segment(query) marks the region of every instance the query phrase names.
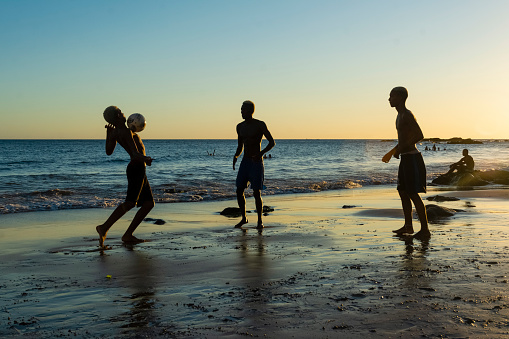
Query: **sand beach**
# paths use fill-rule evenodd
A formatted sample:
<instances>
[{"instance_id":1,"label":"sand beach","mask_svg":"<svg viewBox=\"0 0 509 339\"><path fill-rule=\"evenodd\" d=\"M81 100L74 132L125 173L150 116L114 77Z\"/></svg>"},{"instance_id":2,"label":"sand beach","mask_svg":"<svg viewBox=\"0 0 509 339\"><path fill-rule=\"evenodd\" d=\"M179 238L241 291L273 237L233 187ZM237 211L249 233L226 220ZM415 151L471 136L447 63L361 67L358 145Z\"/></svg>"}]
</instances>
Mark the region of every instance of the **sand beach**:
<instances>
[{"instance_id":1,"label":"sand beach","mask_svg":"<svg viewBox=\"0 0 509 339\"><path fill-rule=\"evenodd\" d=\"M503 338L509 334L509 189L443 191L433 186L424 197L439 195L459 197L458 201L435 203L461 212L431 224L432 237L428 243L393 236L391 230L402 226L402 214L395 188L373 187L315 193L266 196L264 202L275 209L265 219L266 228L260 233L255 228L255 215L244 230L232 228L237 221L218 214L224 208L237 206L234 200L157 205L149 217L164 220L165 225L143 222L136 235L149 241L135 246L123 246L120 238L134 212L113 226L106 241L108 250L99 250L94 227L109 215L111 209L85 209L0 215L1 266L0 335L5 338L29 337L136 338L241 338L245 337L288 338ZM254 210L254 201L249 197L247 206Z\"/></svg>"}]
</instances>

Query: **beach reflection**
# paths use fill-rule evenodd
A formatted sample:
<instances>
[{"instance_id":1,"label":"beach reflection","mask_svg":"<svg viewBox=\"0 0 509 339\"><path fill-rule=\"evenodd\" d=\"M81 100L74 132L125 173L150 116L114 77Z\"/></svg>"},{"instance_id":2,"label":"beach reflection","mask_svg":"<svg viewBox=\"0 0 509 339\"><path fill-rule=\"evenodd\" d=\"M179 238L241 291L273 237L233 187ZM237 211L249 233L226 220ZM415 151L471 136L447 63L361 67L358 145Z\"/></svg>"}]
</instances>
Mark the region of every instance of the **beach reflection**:
<instances>
[{"instance_id":1,"label":"beach reflection","mask_svg":"<svg viewBox=\"0 0 509 339\"><path fill-rule=\"evenodd\" d=\"M262 318L266 315L267 305L270 301L271 296L266 290L266 283L269 267L266 256L266 249L265 238L260 230L256 236L249 235L244 229L239 241L240 257L240 278L242 285L243 294L242 305L239 305L243 312L243 316L247 318L255 327L263 327L263 323Z\"/></svg>"},{"instance_id":2,"label":"beach reflection","mask_svg":"<svg viewBox=\"0 0 509 339\"><path fill-rule=\"evenodd\" d=\"M429 274L431 270L431 265L428 259L429 243L430 239L421 241L415 240L411 237L402 237L398 238L404 243L405 248L405 252L402 256L402 266L400 270L402 281L402 286L413 290L418 289L431 290L433 275Z\"/></svg>"},{"instance_id":3,"label":"beach reflection","mask_svg":"<svg viewBox=\"0 0 509 339\"><path fill-rule=\"evenodd\" d=\"M156 285L153 266L146 253L141 252L132 247L126 247L128 250L121 259L122 263L118 262L119 258L110 256L101 256L101 260L103 264L105 271L112 272L112 278L117 286L115 289L120 291L119 299L115 310L120 312L111 316L110 321L113 323L121 323L115 326L122 329L122 334L126 335L145 336L151 334L151 328L156 321L157 317L155 312L157 300L156 297Z\"/></svg>"}]
</instances>

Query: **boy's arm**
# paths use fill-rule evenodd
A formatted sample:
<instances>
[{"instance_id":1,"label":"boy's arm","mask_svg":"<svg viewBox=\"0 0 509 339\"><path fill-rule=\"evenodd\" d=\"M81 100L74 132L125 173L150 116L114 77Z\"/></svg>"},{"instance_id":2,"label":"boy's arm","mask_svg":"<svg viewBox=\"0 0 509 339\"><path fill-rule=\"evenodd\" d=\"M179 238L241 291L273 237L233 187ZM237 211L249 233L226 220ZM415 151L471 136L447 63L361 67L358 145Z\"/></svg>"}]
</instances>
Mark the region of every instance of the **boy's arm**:
<instances>
[{"instance_id":1,"label":"boy's arm","mask_svg":"<svg viewBox=\"0 0 509 339\"><path fill-rule=\"evenodd\" d=\"M104 127L107 129L105 148L105 150L107 155L111 155L113 152L116 146L117 142L115 136L115 128L113 125L109 124Z\"/></svg>"},{"instance_id":2,"label":"boy's arm","mask_svg":"<svg viewBox=\"0 0 509 339\"><path fill-rule=\"evenodd\" d=\"M402 140L400 140L401 145L400 149L412 148L419 142L424 139L422 131L413 114L409 113L409 114L405 116L405 125L408 131L405 134L406 137Z\"/></svg>"},{"instance_id":3,"label":"boy's arm","mask_svg":"<svg viewBox=\"0 0 509 339\"><path fill-rule=\"evenodd\" d=\"M235 170L235 165L237 161L238 156L239 157L243 150L243 142L241 136L240 138L239 130L239 126L237 125L238 144L235 154L233 158L233 170Z\"/></svg>"},{"instance_id":4,"label":"boy's arm","mask_svg":"<svg viewBox=\"0 0 509 339\"><path fill-rule=\"evenodd\" d=\"M393 156L397 158L399 157L398 146L397 144L396 146L383 156L382 161L386 163L388 163Z\"/></svg>"},{"instance_id":5,"label":"boy's arm","mask_svg":"<svg viewBox=\"0 0 509 339\"><path fill-rule=\"evenodd\" d=\"M268 145L262 150L260 154L260 158L267 152L272 149L275 145L275 142L265 123L263 123L262 128L263 135L264 135L268 142Z\"/></svg>"}]
</instances>

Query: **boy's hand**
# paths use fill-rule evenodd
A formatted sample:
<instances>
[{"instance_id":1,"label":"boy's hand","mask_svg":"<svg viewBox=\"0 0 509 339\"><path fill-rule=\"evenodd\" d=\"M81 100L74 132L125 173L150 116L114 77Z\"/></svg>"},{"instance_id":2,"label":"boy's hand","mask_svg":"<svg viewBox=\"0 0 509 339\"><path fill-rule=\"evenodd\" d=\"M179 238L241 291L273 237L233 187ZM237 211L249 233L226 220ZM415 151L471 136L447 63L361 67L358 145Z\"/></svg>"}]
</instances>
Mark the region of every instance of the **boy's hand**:
<instances>
[{"instance_id":1,"label":"boy's hand","mask_svg":"<svg viewBox=\"0 0 509 339\"><path fill-rule=\"evenodd\" d=\"M394 149L393 149L383 156L382 161L385 163L389 163L390 160L394 155L396 151L395 147Z\"/></svg>"},{"instance_id":2,"label":"boy's hand","mask_svg":"<svg viewBox=\"0 0 509 339\"><path fill-rule=\"evenodd\" d=\"M234 156L233 161L233 170L235 170L235 165L237 161L237 157Z\"/></svg>"},{"instance_id":3,"label":"boy's hand","mask_svg":"<svg viewBox=\"0 0 509 339\"><path fill-rule=\"evenodd\" d=\"M108 125L105 125L106 130L107 128L107 132L108 134L114 131L115 130L115 126L111 124L106 124Z\"/></svg>"}]
</instances>

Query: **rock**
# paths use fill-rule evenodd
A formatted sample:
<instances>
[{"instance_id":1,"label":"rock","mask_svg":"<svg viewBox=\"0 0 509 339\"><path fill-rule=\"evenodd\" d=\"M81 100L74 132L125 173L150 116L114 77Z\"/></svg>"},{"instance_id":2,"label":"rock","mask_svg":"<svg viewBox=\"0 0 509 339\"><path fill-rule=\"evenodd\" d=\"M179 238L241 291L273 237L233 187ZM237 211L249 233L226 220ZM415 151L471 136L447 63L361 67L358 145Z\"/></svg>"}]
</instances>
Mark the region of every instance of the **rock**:
<instances>
[{"instance_id":1,"label":"rock","mask_svg":"<svg viewBox=\"0 0 509 339\"><path fill-rule=\"evenodd\" d=\"M461 199L454 197L449 197L437 195L435 196L425 198L429 201L441 202L448 201L457 201Z\"/></svg>"},{"instance_id":2,"label":"rock","mask_svg":"<svg viewBox=\"0 0 509 339\"><path fill-rule=\"evenodd\" d=\"M475 171L471 173L458 173L444 174L432 180L433 184L441 185L460 186L483 186L491 183L481 178L480 171Z\"/></svg>"},{"instance_id":3,"label":"rock","mask_svg":"<svg viewBox=\"0 0 509 339\"><path fill-rule=\"evenodd\" d=\"M242 215L241 212L240 208L236 207L228 207L219 213L222 215L233 218L234 217L239 217Z\"/></svg>"},{"instance_id":4,"label":"rock","mask_svg":"<svg viewBox=\"0 0 509 339\"><path fill-rule=\"evenodd\" d=\"M345 209L358 207L354 205L343 205L342 208Z\"/></svg>"},{"instance_id":5,"label":"rock","mask_svg":"<svg viewBox=\"0 0 509 339\"><path fill-rule=\"evenodd\" d=\"M487 171L478 171L477 173L479 177L483 180L494 183L499 184L509 185L509 173L508 171L498 170L489 170Z\"/></svg>"},{"instance_id":6,"label":"rock","mask_svg":"<svg viewBox=\"0 0 509 339\"><path fill-rule=\"evenodd\" d=\"M224 216L232 218L238 217L242 216L240 208L236 207L228 207L223 210L224 211L219 212L220 215L224 215ZM275 209L270 206L263 206L263 214L266 215L270 212L273 212L274 210ZM252 213L251 211L247 211L247 213ZM252 212L256 214L256 210Z\"/></svg>"},{"instance_id":7,"label":"rock","mask_svg":"<svg viewBox=\"0 0 509 339\"><path fill-rule=\"evenodd\" d=\"M149 222L150 222L157 225L163 225L167 222L162 219L146 218L142 221Z\"/></svg>"},{"instance_id":8,"label":"rock","mask_svg":"<svg viewBox=\"0 0 509 339\"><path fill-rule=\"evenodd\" d=\"M423 141L436 143L445 142L448 144L483 144L481 141L473 140L470 138L464 139L460 137L454 137L452 138L447 139L435 138L427 138L423 139Z\"/></svg>"},{"instance_id":9,"label":"rock","mask_svg":"<svg viewBox=\"0 0 509 339\"><path fill-rule=\"evenodd\" d=\"M267 213L271 212L275 211L273 210L275 209L270 206L265 206L267 205L263 206L263 213Z\"/></svg>"},{"instance_id":10,"label":"rock","mask_svg":"<svg viewBox=\"0 0 509 339\"><path fill-rule=\"evenodd\" d=\"M426 209L428 220L428 221L432 221L444 218L450 217L454 215L458 212L463 211L461 210L457 210L444 207L432 204L428 204L427 206L426 204Z\"/></svg>"}]
</instances>

